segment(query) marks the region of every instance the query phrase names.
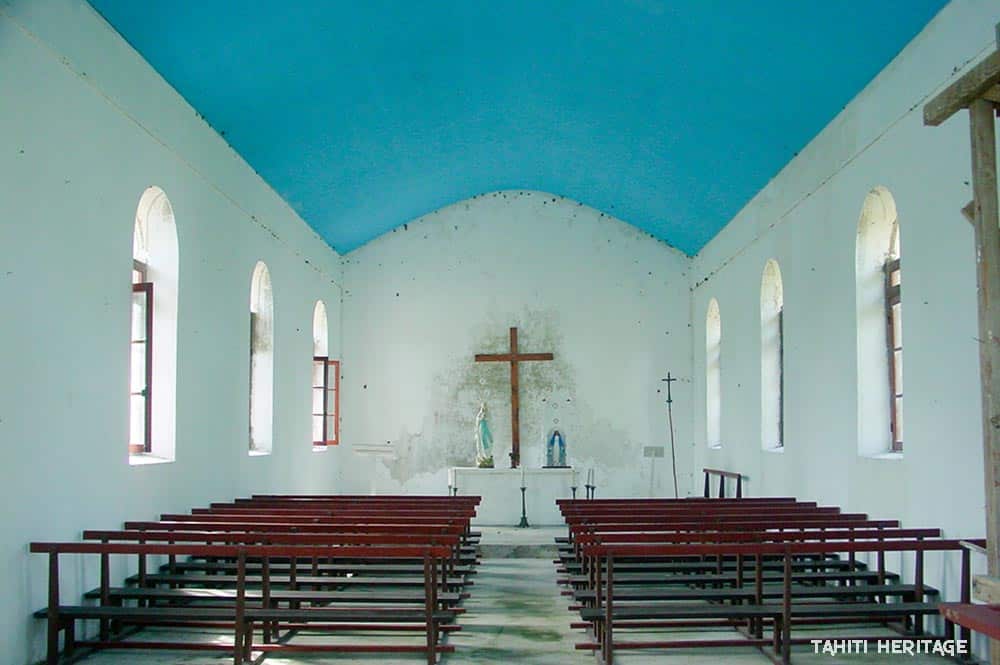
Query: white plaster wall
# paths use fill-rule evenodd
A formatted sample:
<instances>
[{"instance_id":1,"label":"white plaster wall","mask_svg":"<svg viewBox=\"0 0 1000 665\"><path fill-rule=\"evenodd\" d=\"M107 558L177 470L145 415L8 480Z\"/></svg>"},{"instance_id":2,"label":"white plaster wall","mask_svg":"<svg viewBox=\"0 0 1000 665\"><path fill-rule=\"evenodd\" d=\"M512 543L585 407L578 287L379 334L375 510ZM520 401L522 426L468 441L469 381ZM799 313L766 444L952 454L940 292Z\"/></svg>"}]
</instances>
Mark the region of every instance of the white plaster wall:
<instances>
[{"instance_id":1,"label":"white plaster wall","mask_svg":"<svg viewBox=\"0 0 1000 665\"><path fill-rule=\"evenodd\" d=\"M666 414L661 380L668 370L686 380L690 375L688 257L623 222L564 197L533 191L505 191L486 194L446 207L391 232L344 257L344 440L347 445L392 442L399 459L377 466L377 485L382 491L445 492L447 466L474 463L474 423L480 399L487 402L496 443L496 466L509 467L510 435L509 364L473 362L474 354L506 352L509 326L518 326L521 352L554 352L555 361L521 364L521 460L531 468L544 463L543 441L557 418L567 437L569 461L582 469L598 468L599 496L636 496L672 494L668 448L653 474L642 447L666 445ZM674 384L681 491L690 484L690 382Z\"/></svg>"},{"instance_id":2,"label":"white plaster wall","mask_svg":"<svg viewBox=\"0 0 1000 665\"><path fill-rule=\"evenodd\" d=\"M994 47L993 25L1000 20L1000 5L971 1L951 3L800 155L786 166L692 262L696 469L706 465L747 473L751 495L788 494L900 521L907 526L941 526L949 537L976 537L984 534L982 460L977 340L975 261L972 229L958 211L971 199L968 125L964 112L937 129L922 126L922 103L962 73L951 73ZM858 456L855 308L855 243L858 220L867 192L881 184L895 197L900 221L903 279L905 453L901 459L875 459ZM759 287L764 264L772 257L780 264L784 287L785 452L762 451L756 439L760 430L760 360ZM707 450L704 429L704 325L707 303L714 296L722 312L723 449ZM955 593L955 561L935 556L928 568L932 581Z\"/></svg>"},{"instance_id":3,"label":"white plaster wall","mask_svg":"<svg viewBox=\"0 0 1000 665\"><path fill-rule=\"evenodd\" d=\"M43 625L29 614L44 605L47 575L44 558L26 551L30 540L77 540L82 528L117 528L127 518L144 519L253 491L355 488L345 482L344 450L311 453L310 418L311 321L315 299L323 298L329 312L331 354L340 354L340 259L305 224L87 4L76 0L43 0L0 4L0 270L0 446L0 503L3 507L0 555L0 661L26 664L42 657ZM141 193L153 183L165 189L173 207L178 230L180 267L177 386L176 463L130 467L126 450L130 274L133 219ZM274 455L250 458L247 453L249 295L251 271L258 258L268 263L274 286L276 331ZM97 584L96 567L65 563L62 594L69 603Z\"/></svg>"}]
</instances>

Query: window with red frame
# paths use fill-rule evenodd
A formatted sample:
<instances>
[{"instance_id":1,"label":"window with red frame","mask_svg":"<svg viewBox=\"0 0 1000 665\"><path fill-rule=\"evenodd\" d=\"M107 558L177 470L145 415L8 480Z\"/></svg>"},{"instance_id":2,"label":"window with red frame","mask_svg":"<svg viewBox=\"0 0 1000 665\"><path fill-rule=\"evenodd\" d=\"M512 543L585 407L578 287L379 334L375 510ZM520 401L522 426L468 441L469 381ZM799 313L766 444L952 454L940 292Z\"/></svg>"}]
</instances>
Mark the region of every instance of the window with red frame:
<instances>
[{"instance_id":1,"label":"window with red frame","mask_svg":"<svg viewBox=\"0 0 1000 665\"><path fill-rule=\"evenodd\" d=\"M903 452L903 431L902 404L903 396L902 373L901 273L899 258L890 258L885 264L885 302L890 401L891 451Z\"/></svg>"},{"instance_id":2,"label":"window with red frame","mask_svg":"<svg viewBox=\"0 0 1000 665\"><path fill-rule=\"evenodd\" d=\"M152 413L153 321L153 284L148 279L148 267L137 259L133 262L132 279L131 334L130 376L130 418L129 453L148 453L152 452Z\"/></svg>"},{"instance_id":3,"label":"window with red frame","mask_svg":"<svg viewBox=\"0 0 1000 665\"><path fill-rule=\"evenodd\" d=\"M314 356L313 360L312 407L313 446L319 447L339 445L339 371L340 361L332 360L324 356Z\"/></svg>"}]
</instances>

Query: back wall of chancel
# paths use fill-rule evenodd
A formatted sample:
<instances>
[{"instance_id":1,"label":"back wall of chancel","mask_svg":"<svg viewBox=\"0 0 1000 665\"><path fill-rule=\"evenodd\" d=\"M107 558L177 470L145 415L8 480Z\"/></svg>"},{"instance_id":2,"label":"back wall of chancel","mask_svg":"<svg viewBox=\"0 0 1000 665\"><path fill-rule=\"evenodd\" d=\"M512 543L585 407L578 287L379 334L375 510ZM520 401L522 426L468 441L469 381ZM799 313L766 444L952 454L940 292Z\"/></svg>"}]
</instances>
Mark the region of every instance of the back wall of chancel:
<instances>
[{"instance_id":1,"label":"back wall of chancel","mask_svg":"<svg viewBox=\"0 0 1000 665\"><path fill-rule=\"evenodd\" d=\"M343 434L345 443L390 442L396 454L379 468L379 490L444 492L447 468L475 464L475 419L481 402L488 404L496 467L508 468L511 445L510 364L503 362L474 362L474 355L508 352L510 327L518 327L519 352L553 352L554 360L520 364L520 435L522 464L533 469L545 464L545 439L556 426L566 435L568 463L580 469L599 468L603 495L673 494L666 461L643 458L643 447L666 445L666 414L661 379L669 371L683 379L674 391L675 408L689 404L690 344L687 256L616 218L569 199L541 192L516 190L486 194L451 205L394 230L345 257L344 333ZM682 495L690 485L690 417L675 413Z\"/></svg>"}]
</instances>

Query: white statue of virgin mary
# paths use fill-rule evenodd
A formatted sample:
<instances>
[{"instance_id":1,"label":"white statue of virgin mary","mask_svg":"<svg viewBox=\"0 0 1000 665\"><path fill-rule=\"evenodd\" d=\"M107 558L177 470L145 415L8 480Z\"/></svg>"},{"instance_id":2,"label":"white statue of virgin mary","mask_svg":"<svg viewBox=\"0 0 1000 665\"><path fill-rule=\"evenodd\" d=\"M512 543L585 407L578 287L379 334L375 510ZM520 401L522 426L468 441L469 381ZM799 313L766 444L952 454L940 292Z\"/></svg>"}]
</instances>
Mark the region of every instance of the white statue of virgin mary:
<instances>
[{"instance_id":1,"label":"white statue of virgin mary","mask_svg":"<svg viewBox=\"0 0 1000 665\"><path fill-rule=\"evenodd\" d=\"M476 465L480 468L494 468L493 455L493 441L487 418L488 414L486 404L482 402L476 418L476 430L475 434L476 446Z\"/></svg>"}]
</instances>

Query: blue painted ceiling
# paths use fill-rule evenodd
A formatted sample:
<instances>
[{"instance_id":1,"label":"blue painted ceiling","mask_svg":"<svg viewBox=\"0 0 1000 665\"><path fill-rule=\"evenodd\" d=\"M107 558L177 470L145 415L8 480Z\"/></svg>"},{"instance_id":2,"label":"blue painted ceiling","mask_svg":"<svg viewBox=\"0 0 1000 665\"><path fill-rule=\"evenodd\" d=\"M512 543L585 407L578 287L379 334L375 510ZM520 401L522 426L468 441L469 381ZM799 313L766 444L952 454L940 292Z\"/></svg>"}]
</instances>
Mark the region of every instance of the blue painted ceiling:
<instances>
[{"instance_id":1,"label":"blue painted ceiling","mask_svg":"<svg viewBox=\"0 0 1000 665\"><path fill-rule=\"evenodd\" d=\"M340 252L350 251L389 229L455 201L495 189L530 188L568 196L627 221L693 255L945 5L944 0L442 0L257 0L249 2L210 0L91 0L91 4L150 62L325 240Z\"/></svg>"}]
</instances>

